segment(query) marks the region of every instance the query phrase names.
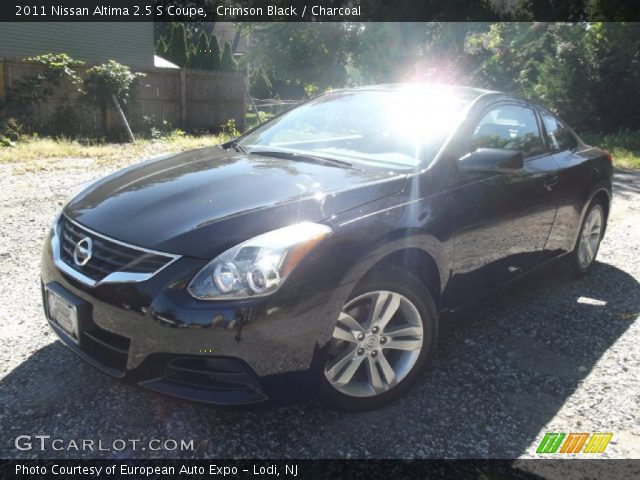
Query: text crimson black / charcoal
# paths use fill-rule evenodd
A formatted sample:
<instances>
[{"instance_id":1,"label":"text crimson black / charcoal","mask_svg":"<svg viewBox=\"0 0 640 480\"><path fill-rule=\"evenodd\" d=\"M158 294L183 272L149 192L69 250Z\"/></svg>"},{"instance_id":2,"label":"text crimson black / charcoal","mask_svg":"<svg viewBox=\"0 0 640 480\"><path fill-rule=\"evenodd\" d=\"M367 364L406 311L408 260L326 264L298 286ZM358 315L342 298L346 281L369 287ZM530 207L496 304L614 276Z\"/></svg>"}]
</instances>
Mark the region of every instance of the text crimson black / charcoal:
<instances>
[{"instance_id":1,"label":"text crimson black / charcoal","mask_svg":"<svg viewBox=\"0 0 640 480\"><path fill-rule=\"evenodd\" d=\"M305 15L310 10L305 8L301 13L298 8L292 6L282 7L278 6L256 7L240 7L219 5L216 9L217 16L230 16L234 17L251 16L294 16ZM361 16L361 6L349 7L327 7L315 5L311 7L310 12L312 16Z\"/></svg>"}]
</instances>

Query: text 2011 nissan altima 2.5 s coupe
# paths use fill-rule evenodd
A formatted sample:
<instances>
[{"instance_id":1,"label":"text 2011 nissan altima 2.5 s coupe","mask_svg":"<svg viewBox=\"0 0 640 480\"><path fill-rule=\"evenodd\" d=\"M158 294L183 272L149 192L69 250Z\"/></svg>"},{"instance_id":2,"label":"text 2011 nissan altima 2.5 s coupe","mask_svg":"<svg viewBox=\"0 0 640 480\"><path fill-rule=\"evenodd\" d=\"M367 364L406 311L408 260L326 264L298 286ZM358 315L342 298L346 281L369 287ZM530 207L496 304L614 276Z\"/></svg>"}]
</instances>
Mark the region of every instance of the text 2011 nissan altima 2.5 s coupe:
<instances>
[{"instance_id":1,"label":"text 2011 nissan altima 2.5 s coupe","mask_svg":"<svg viewBox=\"0 0 640 480\"><path fill-rule=\"evenodd\" d=\"M250 404L312 384L322 400L338 408L357 410L380 407L407 391L433 357L437 344L439 319L552 260L564 257L577 276L587 273L593 265L606 225L611 200L612 166L608 152L585 145L567 125L546 109L507 94L470 88L421 85L386 85L335 91L308 102L229 143L143 162L115 173L85 188L63 208L46 239L41 271L45 311L52 328L71 349L100 370L158 392L213 404Z\"/></svg>"}]
</instances>

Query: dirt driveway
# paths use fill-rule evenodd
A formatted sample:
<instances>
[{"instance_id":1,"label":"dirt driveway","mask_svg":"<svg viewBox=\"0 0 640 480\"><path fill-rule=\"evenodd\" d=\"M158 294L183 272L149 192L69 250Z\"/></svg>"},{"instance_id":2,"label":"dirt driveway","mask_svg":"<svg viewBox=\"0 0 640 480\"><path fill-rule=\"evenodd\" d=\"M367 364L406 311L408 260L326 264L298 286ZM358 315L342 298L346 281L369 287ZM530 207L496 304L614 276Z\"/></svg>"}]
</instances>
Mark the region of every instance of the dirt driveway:
<instances>
[{"instance_id":1,"label":"dirt driveway","mask_svg":"<svg viewBox=\"0 0 640 480\"><path fill-rule=\"evenodd\" d=\"M593 273L579 281L566 281L557 267L517 287L495 303L480 307L444 329L439 356L434 366L406 398L382 410L361 414L347 414L330 410L311 398L287 405L254 409L218 409L179 401L119 383L88 366L56 340L42 314L38 274L42 239L51 219L75 186L108 173L109 168L96 168L91 160L70 160L71 167L29 172L7 164L0 165L0 281L3 294L0 306L0 456L6 457L208 457L383 458L398 457L493 457L504 458L533 456L544 432L614 432L605 456L640 458L640 292L640 173L616 173L616 194L610 226ZM110 446L113 439L162 439L193 440L193 451L65 451L16 450L15 437L39 434L64 439L94 439Z\"/></svg>"}]
</instances>

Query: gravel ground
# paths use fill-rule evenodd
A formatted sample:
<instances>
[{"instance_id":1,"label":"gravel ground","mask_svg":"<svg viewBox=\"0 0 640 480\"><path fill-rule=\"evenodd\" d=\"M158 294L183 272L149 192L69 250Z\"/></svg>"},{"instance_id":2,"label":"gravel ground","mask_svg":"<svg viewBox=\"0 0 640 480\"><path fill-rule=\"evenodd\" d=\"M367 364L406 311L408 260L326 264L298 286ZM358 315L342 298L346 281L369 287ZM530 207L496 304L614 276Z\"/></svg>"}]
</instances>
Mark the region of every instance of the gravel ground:
<instances>
[{"instance_id":1,"label":"gravel ground","mask_svg":"<svg viewBox=\"0 0 640 480\"><path fill-rule=\"evenodd\" d=\"M108 173L109 168L95 166L90 160L71 160L69 168L29 172L7 164L0 165L0 282L4 293L0 308L0 441L1 458L48 457L176 457L413 458L498 458L533 457L544 432L614 432L605 456L616 458L640 458L640 277L640 173L617 172L615 202L609 228L594 270L581 281L568 281L556 267L516 287L491 304L480 306L444 328L438 360L408 396L384 409L359 415L332 411L311 398L287 405L247 409L220 409L183 402L119 383L85 364L59 342L46 324L41 305L38 275L42 239L51 219L75 186ZM193 440L193 451L87 451L19 451L14 447L15 436L40 434L63 439L93 439L107 446L115 439L162 439Z\"/></svg>"}]
</instances>

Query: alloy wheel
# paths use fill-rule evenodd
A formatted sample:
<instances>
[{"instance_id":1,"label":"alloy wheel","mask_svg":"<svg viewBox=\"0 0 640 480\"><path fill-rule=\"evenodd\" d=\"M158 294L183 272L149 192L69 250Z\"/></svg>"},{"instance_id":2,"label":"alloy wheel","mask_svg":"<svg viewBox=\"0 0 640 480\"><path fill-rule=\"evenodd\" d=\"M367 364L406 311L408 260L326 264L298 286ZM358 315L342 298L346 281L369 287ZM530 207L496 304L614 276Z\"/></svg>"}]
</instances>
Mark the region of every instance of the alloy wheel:
<instances>
[{"instance_id":1,"label":"alloy wheel","mask_svg":"<svg viewBox=\"0 0 640 480\"><path fill-rule=\"evenodd\" d=\"M414 304L407 298L399 293L383 290L368 292L349 301L343 308L333 332L333 337L324 371L327 381L341 393L356 397L369 397L379 395L391 389L405 378L415 365L423 345L423 325L420 313Z\"/></svg>"}]
</instances>

